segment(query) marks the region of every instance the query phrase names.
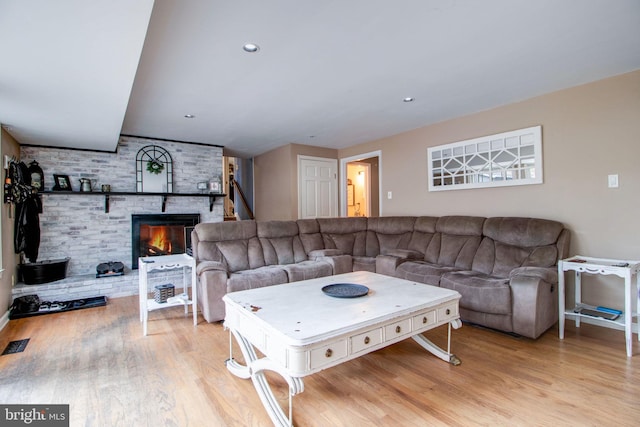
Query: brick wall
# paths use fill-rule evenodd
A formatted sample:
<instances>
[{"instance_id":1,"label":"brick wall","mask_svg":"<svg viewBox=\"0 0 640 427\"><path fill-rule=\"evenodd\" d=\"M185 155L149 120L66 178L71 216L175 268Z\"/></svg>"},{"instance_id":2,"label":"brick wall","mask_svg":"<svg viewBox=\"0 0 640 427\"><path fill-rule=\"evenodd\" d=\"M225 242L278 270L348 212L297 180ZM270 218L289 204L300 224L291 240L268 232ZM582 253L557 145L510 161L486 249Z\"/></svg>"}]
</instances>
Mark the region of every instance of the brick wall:
<instances>
[{"instance_id":1,"label":"brick wall","mask_svg":"<svg viewBox=\"0 0 640 427\"><path fill-rule=\"evenodd\" d=\"M69 175L74 192L79 191L79 178L88 178L95 182L95 194L71 195L42 195L43 212L40 216L41 240L38 260L56 259L70 257L67 276L94 274L97 264L107 261L120 261L131 268L131 214L162 213L162 198L158 196L110 196L110 213L104 213L105 197L99 193L101 184L111 184L111 191L136 192L136 155L142 147L154 144L168 151L173 159L173 193L197 193L196 184L222 175L222 148L192 144L152 140L143 138L121 137L116 153L95 152L32 146L21 147L21 160L27 164L35 159L43 169L45 176L45 190L53 188L53 174ZM200 213L201 222L217 222L223 220L223 199L217 199L212 212L209 211L209 199L192 197L168 197L165 213Z\"/></svg>"}]
</instances>

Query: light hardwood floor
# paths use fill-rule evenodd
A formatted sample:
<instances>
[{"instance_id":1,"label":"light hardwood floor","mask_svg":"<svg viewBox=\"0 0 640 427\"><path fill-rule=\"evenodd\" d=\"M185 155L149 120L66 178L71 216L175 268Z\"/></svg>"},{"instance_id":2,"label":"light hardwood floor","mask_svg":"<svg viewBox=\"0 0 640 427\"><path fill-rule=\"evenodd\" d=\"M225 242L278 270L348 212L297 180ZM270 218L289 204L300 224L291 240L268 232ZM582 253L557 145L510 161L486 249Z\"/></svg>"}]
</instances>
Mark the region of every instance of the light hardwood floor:
<instances>
[{"instance_id":1,"label":"light hardwood floor","mask_svg":"<svg viewBox=\"0 0 640 427\"><path fill-rule=\"evenodd\" d=\"M590 325L577 329L569 322L564 342L558 339L555 327L535 342L467 325L453 332L453 350L463 363L455 368L437 359L409 340L305 378L305 391L294 398L294 421L296 426L500 426L576 426L637 425L640 418L640 346L634 334L634 358L626 358L623 333ZM0 351L13 340L31 338L25 352L0 357L0 403L69 403L72 426L263 426L272 425L250 381L231 376L223 364L228 355L229 334L220 323L208 324L201 319L197 329L179 307L150 313L149 336L143 338L136 296L109 300L108 306L10 321L0 335ZM283 380L273 376L275 393L286 403L286 391ZM445 344L445 327L426 333L435 342Z\"/></svg>"}]
</instances>

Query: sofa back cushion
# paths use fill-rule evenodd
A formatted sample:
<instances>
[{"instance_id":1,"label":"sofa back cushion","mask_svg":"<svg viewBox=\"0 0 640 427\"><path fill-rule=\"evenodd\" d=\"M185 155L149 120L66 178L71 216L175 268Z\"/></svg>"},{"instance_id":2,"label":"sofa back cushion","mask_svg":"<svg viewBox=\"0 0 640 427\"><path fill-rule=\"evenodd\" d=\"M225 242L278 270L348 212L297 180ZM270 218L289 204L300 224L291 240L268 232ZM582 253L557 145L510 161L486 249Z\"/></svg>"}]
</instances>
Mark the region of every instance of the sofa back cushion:
<instances>
[{"instance_id":1,"label":"sofa back cushion","mask_svg":"<svg viewBox=\"0 0 640 427\"><path fill-rule=\"evenodd\" d=\"M322 236L320 232L320 227L316 219L300 219L296 221L298 227L300 239L306 254L308 255L311 251L324 249L324 244Z\"/></svg>"},{"instance_id":2,"label":"sofa back cushion","mask_svg":"<svg viewBox=\"0 0 640 427\"><path fill-rule=\"evenodd\" d=\"M407 217L395 217L380 217L368 218L365 251L365 255L369 257L374 257L381 254L384 255L388 254L395 249L407 249L414 229L415 217L405 216Z\"/></svg>"},{"instance_id":3,"label":"sofa back cushion","mask_svg":"<svg viewBox=\"0 0 640 427\"><path fill-rule=\"evenodd\" d=\"M299 236L298 226L295 221L262 221L257 223L257 234L261 244L263 251L265 263L268 265L282 265L298 263L306 260L307 256L305 252Z\"/></svg>"},{"instance_id":4,"label":"sofa back cushion","mask_svg":"<svg viewBox=\"0 0 640 427\"><path fill-rule=\"evenodd\" d=\"M551 267L555 266L559 257L558 242L563 233L564 227L560 222L542 219L510 217L495 217L486 219L483 229L484 238L474 258L472 269L487 274L499 277L508 277L512 269L519 267Z\"/></svg>"},{"instance_id":5,"label":"sofa back cushion","mask_svg":"<svg viewBox=\"0 0 640 427\"><path fill-rule=\"evenodd\" d=\"M413 231L407 248L409 250L418 252L425 255L429 246L436 233L436 226L438 218L437 217L424 216L416 218Z\"/></svg>"},{"instance_id":6,"label":"sofa back cushion","mask_svg":"<svg viewBox=\"0 0 640 427\"><path fill-rule=\"evenodd\" d=\"M367 217L350 217L348 218L318 218L317 221L319 225L322 236L325 249L338 249L344 254L355 256L365 256L366 235L367 227Z\"/></svg>"},{"instance_id":7,"label":"sofa back cushion","mask_svg":"<svg viewBox=\"0 0 640 427\"><path fill-rule=\"evenodd\" d=\"M197 246L194 250L196 261L215 261L223 263L229 272L234 272L261 267L265 265L263 251L257 236L256 222L252 220L209 223L201 223L196 225L193 232L197 238L193 240Z\"/></svg>"},{"instance_id":8,"label":"sofa back cushion","mask_svg":"<svg viewBox=\"0 0 640 427\"><path fill-rule=\"evenodd\" d=\"M462 269L471 269L473 260L481 240L482 232L482 228L485 218L481 217L465 216L444 216L437 219L436 232L427 249L425 256L426 261L438 264L443 266L454 267Z\"/></svg>"}]
</instances>

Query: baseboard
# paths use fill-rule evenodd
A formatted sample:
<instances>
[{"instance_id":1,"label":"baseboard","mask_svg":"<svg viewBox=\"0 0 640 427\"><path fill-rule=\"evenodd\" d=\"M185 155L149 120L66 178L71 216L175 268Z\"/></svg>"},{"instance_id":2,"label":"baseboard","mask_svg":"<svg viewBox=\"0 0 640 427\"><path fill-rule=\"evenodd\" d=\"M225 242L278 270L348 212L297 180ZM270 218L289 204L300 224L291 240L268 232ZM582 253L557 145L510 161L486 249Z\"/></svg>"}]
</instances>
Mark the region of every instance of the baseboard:
<instances>
[{"instance_id":1,"label":"baseboard","mask_svg":"<svg viewBox=\"0 0 640 427\"><path fill-rule=\"evenodd\" d=\"M0 332L7 325L9 321L9 316L10 312L8 309L2 317L0 317Z\"/></svg>"}]
</instances>

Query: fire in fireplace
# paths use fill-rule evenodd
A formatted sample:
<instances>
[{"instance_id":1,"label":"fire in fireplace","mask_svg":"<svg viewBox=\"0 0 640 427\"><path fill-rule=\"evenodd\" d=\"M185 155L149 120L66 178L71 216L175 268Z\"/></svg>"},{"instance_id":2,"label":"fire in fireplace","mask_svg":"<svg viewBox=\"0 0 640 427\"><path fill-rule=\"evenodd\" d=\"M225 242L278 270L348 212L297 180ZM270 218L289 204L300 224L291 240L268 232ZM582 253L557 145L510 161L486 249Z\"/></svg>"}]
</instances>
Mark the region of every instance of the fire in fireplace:
<instances>
[{"instance_id":1,"label":"fire in fireplace","mask_svg":"<svg viewBox=\"0 0 640 427\"><path fill-rule=\"evenodd\" d=\"M132 269L138 268L138 258L146 256L155 256L186 253L190 253L191 240L190 235L193 228L200 220L199 214L136 214L132 216Z\"/></svg>"}]
</instances>

